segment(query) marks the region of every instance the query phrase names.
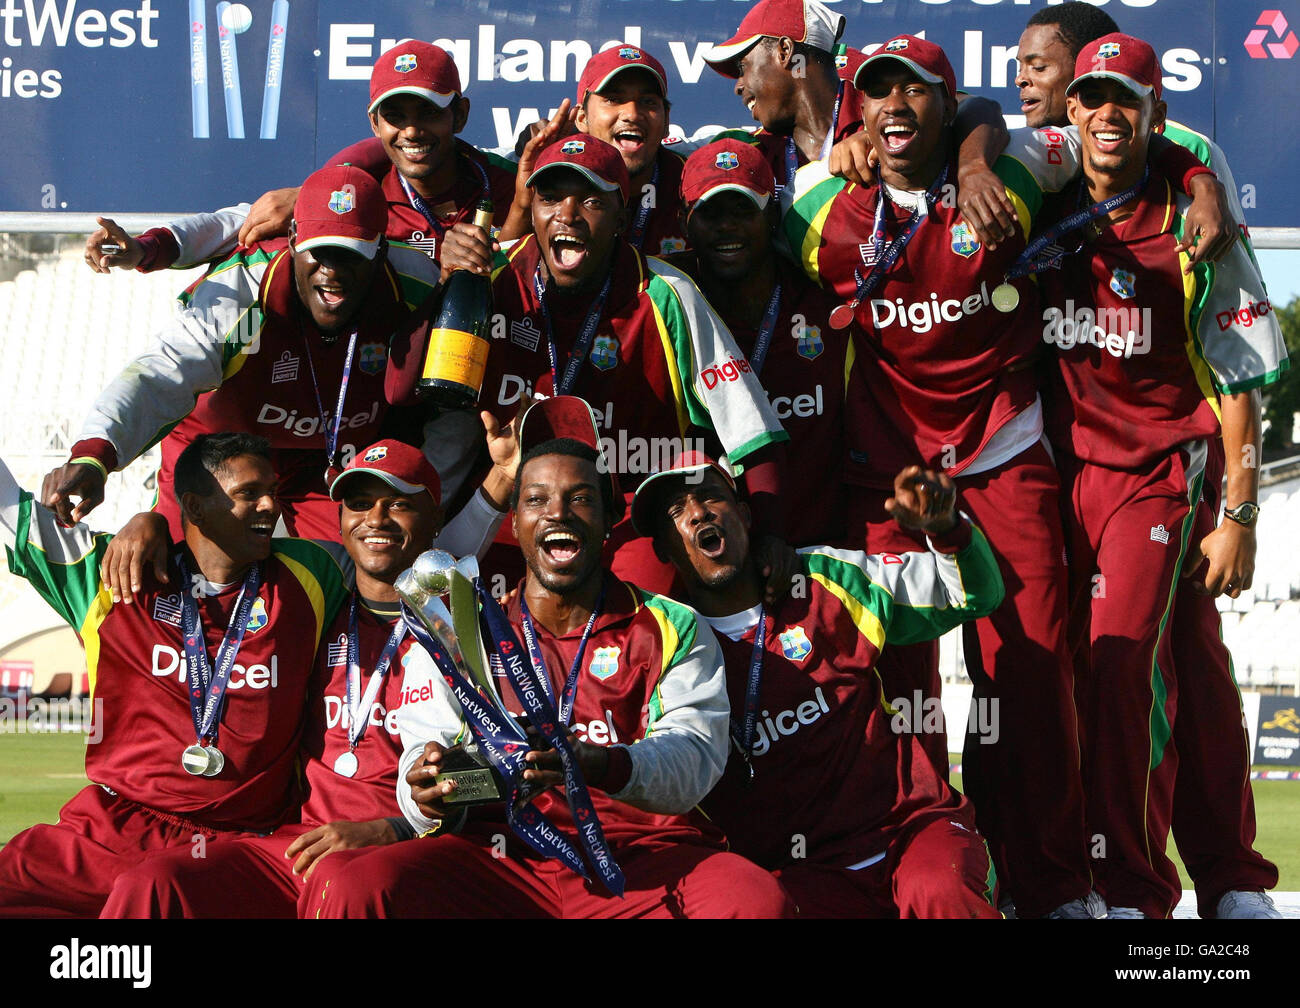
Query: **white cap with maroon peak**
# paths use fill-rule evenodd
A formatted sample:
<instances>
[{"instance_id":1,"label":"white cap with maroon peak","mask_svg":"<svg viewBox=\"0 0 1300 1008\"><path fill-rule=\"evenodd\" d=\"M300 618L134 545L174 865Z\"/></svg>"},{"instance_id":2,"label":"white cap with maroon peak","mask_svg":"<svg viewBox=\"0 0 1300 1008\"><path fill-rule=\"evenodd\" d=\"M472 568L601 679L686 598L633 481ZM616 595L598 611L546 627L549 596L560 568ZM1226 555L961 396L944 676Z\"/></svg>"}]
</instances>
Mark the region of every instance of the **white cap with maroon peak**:
<instances>
[{"instance_id":1,"label":"white cap with maroon peak","mask_svg":"<svg viewBox=\"0 0 1300 1008\"><path fill-rule=\"evenodd\" d=\"M734 79L738 76L737 61L764 37L780 38L785 37L827 52L833 51L845 28L846 19L815 0L761 0L748 13L731 39L715 45L705 59L717 72Z\"/></svg>"}]
</instances>

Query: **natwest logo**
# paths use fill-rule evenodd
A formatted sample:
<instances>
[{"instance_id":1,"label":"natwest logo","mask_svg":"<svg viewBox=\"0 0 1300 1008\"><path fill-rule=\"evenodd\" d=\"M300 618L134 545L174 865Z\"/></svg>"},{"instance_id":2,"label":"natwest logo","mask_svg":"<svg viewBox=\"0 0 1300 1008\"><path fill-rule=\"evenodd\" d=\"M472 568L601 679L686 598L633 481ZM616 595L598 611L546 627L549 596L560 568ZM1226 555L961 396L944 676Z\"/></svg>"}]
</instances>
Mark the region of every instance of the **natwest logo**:
<instances>
[{"instance_id":1,"label":"natwest logo","mask_svg":"<svg viewBox=\"0 0 1300 1008\"><path fill-rule=\"evenodd\" d=\"M1256 28L1249 33L1244 41L1244 47L1252 59L1290 59L1300 47L1300 42L1292 31L1280 10L1267 10L1262 12L1256 23ZM1266 41L1270 36L1270 30L1275 41Z\"/></svg>"}]
</instances>

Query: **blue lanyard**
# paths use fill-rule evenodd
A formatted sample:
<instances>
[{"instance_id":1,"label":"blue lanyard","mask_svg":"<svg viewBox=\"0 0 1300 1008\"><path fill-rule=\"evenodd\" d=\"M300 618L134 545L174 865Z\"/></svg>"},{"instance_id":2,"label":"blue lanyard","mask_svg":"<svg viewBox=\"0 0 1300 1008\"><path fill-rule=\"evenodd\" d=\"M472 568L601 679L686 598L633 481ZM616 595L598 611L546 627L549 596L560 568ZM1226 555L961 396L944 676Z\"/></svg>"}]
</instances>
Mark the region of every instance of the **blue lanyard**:
<instances>
[{"instance_id":1,"label":"blue lanyard","mask_svg":"<svg viewBox=\"0 0 1300 1008\"><path fill-rule=\"evenodd\" d=\"M604 586L585 626L574 660L566 680L557 712L561 723L566 727L571 724L579 673L589 637L603 606L605 591ZM534 672L549 696L551 692L551 686L527 604L521 595L521 620L525 643Z\"/></svg>"},{"instance_id":2,"label":"blue lanyard","mask_svg":"<svg viewBox=\"0 0 1300 1008\"><path fill-rule=\"evenodd\" d=\"M782 290L782 286L779 282L774 289L762 320L753 351L749 359L750 365L756 377L760 376L769 350L775 325L779 312Z\"/></svg>"},{"instance_id":3,"label":"blue lanyard","mask_svg":"<svg viewBox=\"0 0 1300 1008\"><path fill-rule=\"evenodd\" d=\"M780 191L792 185L798 168L798 158L796 146L792 135L786 138L785 153L785 180L783 185L777 187L779 196ZM832 122L830 134L833 145L837 130L838 120L845 84L844 80L840 82L832 112Z\"/></svg>"},{"instance_id":4,"label":"blue lanyard","mask_svg":"<svg viewBox=\"0 0 1300 1008\"><path fill-rule=\"evenodd\" d=\"M359 639L358 630L358 599L355 591L351 600L347 646L347 666L346 699L349 714L348 731L349 748L354 751L367 730L369 721L368 712L377 692L380 683L387 674L396 651L407 635L406 623L398 619L382 651L368 683L364 698L359 697L360 687Z\"/></svg>"},{"instance_id":5,"label":"blue lanyard","mask_svg":"<svg viewBox=\"0 0 1300 1008\"><path fill-rule=\"evenodd\" d=\"M405 177L398 173L398 179L411 206L421 214L440 239L445 233L448 225L443 223L431 210L420 196L413 189ZM479 174L482 193L490 193L490 187L487 175L482 166L470 158L462 157L462 159L471 165ZM470 200L461 208L452 224L464 218L473 208L476 201Z\"/></svg>"},{"instance_id":6,"label":"blue lanyard","mask_svg":"<svg viewBox=\"0 0 1300 1008\"><path fill-rule=\"evenodd\" d=\"M335 466L338 437L341 426L352 364L359 331L354 329L350 336L344 364L340 389L332 423L325 411L321 397L308 337L302 333L322 430L325 434L326 442L327 466L331 467Z\"/></svg>"},{"instance_id":7,"label":"blue lanyard","mask_svg":"<svg viewBox=\"0 0 1300 1008\"><path fill-rule=\"evenodd\" d=\"M229 680L261 581L261 565L255 563L247 573L234 606L229 624L217 652L215 666L209 662L200 613L193 593L194 584L183 556L177 556L182 582L182 634L186 661L187 681L192 720L197 739L201 745L216 744L219 722Z\"/></svg>"},{"instance_id":8,"label":"blue lanyard","mask_svg":"<svg viewBox=\"0 0 1300 1008\"><path fill-rule=\"evenodd\" d=\"M649 217L653 206L657 204L659 176L659 165L656 161L650 184L653 202L649 203L643 197L632 227L626 239L638 250L642 248L646 226Z\"/></svg>"},{"instance_id":9,"label":"blue lanyard","mask_svg":"<svg viewBox=\"0 0 1300 1008\"><path fill-rule=\"evenodd\" d=\"M570 395L577 378L579 370L589 354L596 329L600 320L611 283L613 270L612 265L601 289L584 320L572 350L565 363L563 374L559 373L552 321L545 299L545 288L540 261L534 274L534 288L546 328L549 360L553 383L553 394L559 396Z\"/></svg>"},{"instance_id":10,"label":"blue lanyard","mask_svg":"<svg viewBox=\"0 0 1300 1008\"><path fill-rule=\"evenodd\" d=\"M751 759L756 728L764 653L766 639L765 608L760 604L746 687L745 701L742 724L738 726L734 718L730 719L730 729L733 742L739 750L748 770L749 780L753 781L754 773Z\"/></svg>"},{"instance_id":11,"label":"blue lanyard","mask_svg":"<svg viewBox=\"0 0 1300 1008\"><path fill-rule=\"evenodd\" d=\"M1059 268L1067 253L1057 242L1061 237L1093 220L1106 215L1136 196L1147 184L1149 171L1145 169L1142 178L1137 184L1100 202L1074 212L1058 222L1029 244L1006 273L1006 280L1013 279L1040 272L1050 268ZM1086 191L1085 184L1080 182L1080 199ZM1077 252L1082 246L1082 242L1072 251Z\"/></svg>"}]
</instances>

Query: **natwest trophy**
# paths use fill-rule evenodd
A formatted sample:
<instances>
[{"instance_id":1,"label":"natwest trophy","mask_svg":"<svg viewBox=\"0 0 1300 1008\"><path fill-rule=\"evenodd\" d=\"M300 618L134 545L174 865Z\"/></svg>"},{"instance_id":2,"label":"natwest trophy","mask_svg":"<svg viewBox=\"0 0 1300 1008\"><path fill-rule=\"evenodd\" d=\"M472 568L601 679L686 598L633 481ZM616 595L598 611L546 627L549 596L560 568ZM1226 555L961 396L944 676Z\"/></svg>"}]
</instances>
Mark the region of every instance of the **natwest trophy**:
<instances>
[{"instance_id":1,"label":"natwest trophy","mask_svg":"<svg viewBox=\"0 0 1300 1008\"><path fill-rule=\"evenodd\" d=\"M527 765L510 758L534 747L529 735L527 719L509 714L492 681L487 654L482 640L474 582L478 577L477 561L472 556L457 560L442 549L426 550L394 583L403 602L407 623L433 659L470 720L476 710L480 715L484 737L481 744L479 731L472 731L473 739L446 750L435 783L454 780L457 788L443 800L448 806L463 806L511 800L511 780L500 764L518 765L519 775ZM514 804L525 804L536 792L517 777L514 781ZM494 760L488 755L496 749L500 758Z\"/></svg>"}]
</instances>

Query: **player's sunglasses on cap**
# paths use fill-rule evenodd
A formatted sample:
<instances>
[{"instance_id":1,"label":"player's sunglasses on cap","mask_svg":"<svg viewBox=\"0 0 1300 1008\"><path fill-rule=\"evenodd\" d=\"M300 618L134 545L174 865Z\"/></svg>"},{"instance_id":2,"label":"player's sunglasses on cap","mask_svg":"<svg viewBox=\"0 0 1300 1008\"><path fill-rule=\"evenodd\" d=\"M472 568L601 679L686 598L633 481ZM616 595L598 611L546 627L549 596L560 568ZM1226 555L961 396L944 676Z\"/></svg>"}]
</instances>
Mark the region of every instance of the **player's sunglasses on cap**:
<instances>
[{"instance_id":1,"label":"player's sunglasses on cap","mask_svg":"<svg viewBox=\"0 0 1300 1008\"><path fill-rule=\"evenodd\" d=\"M833 51L846 25L845 18L815 0L762 0L746 14L734 36L723 43L715 44L705 59L719 74L735 79L739 76L738 61L764 37L779 38L786 37L828 52Z\"/></svg>"},{"instance_id":2,"label":"player's sunglasses on cap","mask_svg":"<svg viewBox=\"0 0 1300 1008\"><path fill-rule=\"evenodd\" d=\"M582 175L597 189L607 192L620 191L625 205L630 201L630 179L621 155L616 148L590 135L581 134L558 140L544 149L526 183L529 187L533 187L541 174L563 168L576 171Z\"/></svg>"},{"instance_id":3,"label":"player's sunglasses on cap","mask_svg":"<svg viewBox=\"0 0 1300 1008\"><path fill-rule=\"evenodd\" d=\"M853 78L853 84L856 89L863 91L872 72L869 68L886 60L893 60L904 65L921 80L929 84L942 84L950 97L956 98L955 73L943 49L938 44L910 35L900 35L890 40L862 61Z\"/></svg>"},{"instance_id":4,"label":"player's sunglasses on cap","mask_svg":"<svg viewBox=\"0 0 1300 1008\"><path fill-rule=\"evenodd\" d=\"M1116 81L1141 98L1151 95L1160 100L1162 87L1161 72L1156 54L1150 45L1141 39L1121 33L1112 33L1095 40L1082 48L1076 59L1074 79L1067 88L1067 95L1073 94L1083 81L1091 79L1110 79Z\"/></svg>"},{"instance_id":5,"label":"player's sunglasses on cap","mask_svg":"<svg viewBox=\"0 0 1300 1008\"><path fill-rule=\"evenodd\" d=\"M346 248L372 260L376 255L387 225L388 205L379 183L368 173L354 166L345 164L326 168L314 173L303 183L294 207L294 250L301 251L327 246Z\"/></svg>"},{"instance_id":6,"label":"player's sunglasses on cap","mask_svg":"<svg viewBox=\"0 0 1300 1008\"><path fill-rule=\"evenodd\" d=\"M347 467L335 477L330 486L330 498L337 501L342 498L345 482L355 475L366 474L376 477L401 493L412 496L426 491L436 504L440 503L440 480L438 474L420 449L399 441L389 439L377 442L357 453Z\"/></svg>"},{"instance_id":7,"label":"player's sunglasses on cap","mask_svg":"<svg viewBox=\"0 0 1300 1008\"><path fill-rule=\"evenodd\" d=\"M766 160L755 146L735 140L714 141L699 149L688 158L683 169L681 191L683 200L688 207L688 215L702 203L723 192L738 192L750 199L761 210L767 206L775 186L773 173Z\"/></svg>"},{"instance_id":8,"label":"player's sunglasses on cap","mask_svg":"<svg viewBox=\"0 0 1300 1008\"><path fill-rule=\"evenodd\" d=\"M593 449L597 454L597 469L608 477L615 522L621 518L624 510L624 499L617 475L610 465L602 447L595 415L586 400L575 396L556 396L534 401L519 422L518 434L521 457L534 447L556 439L571 439Z\"/></svg>"},{"instance_id":9,"label":"player's sunglasses on cap","mask_svg":"<svg viewBox=\"0 0 1300 1008\"><path fill-rule=\"evenodd\" d=\"M619 43L592 56L583 69L577 89L577 101L580 106L589 93L599 93L621 73L631 70L638 70L650 74L657 83L660 95L667 99L666 74L661 63L640 47Z\"/></svg>"},{"instance_id":10,"label":"player's sunglasses on cap","mask_svg":"<svg viewBox=\"0 0 1300 1008\"><path fill-rule=\"evenodd\" d=\"M452 57L440 47L418 41L407 41L382 53L374 65L370 80L370 103L368 111L372 115L386 98L399 94L411 94L429 101L439 108L447 108L462 90L459 72Z\"/></svg>"},{"instance_id":11,"label":"player's sunglasses on cap","mask_svg":"<svg viewBox=\"0 0 1300 1008\"><path fill-rule=\"evenodd\" d=\"M633 498L631 517L634 528L642 536L653 536L656 528L656 506L661 492L675 479L682 479L698 485L702 473L711 469L721 476L734 493L736 489L736 483L726 465L701 451L692 450L682 452L671 466L649 476L640 484Z\"/></svg>"}]
</instances>

